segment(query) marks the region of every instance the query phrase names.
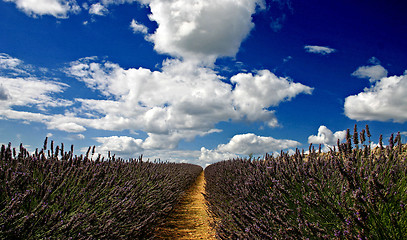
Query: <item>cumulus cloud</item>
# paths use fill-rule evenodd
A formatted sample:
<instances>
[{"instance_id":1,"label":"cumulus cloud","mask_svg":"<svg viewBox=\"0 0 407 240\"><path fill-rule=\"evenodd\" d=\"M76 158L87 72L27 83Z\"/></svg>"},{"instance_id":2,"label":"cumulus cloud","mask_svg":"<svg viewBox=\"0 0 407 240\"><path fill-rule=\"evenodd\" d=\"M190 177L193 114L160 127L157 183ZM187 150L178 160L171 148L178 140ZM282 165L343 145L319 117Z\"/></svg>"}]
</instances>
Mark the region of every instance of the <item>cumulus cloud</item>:
<instances>
[{"instance_id":1,"label":"cumulus cloud","mask_svg":"<svg viewBox=\"0 0 407 240\"><path fill-rule=\"evenodd\" d=\"M90 87L116 100L100 100L78 99L83 105L83 111L95 111L103 117L91 121L92 127L100 129L120 130L127 129L141 129L149 134L143 146L148 149L157 148L175 148L180 140L190 138L215 131L214 126L217 122L231 118L236 119L230 99L231 86L219 80L217 75L211 69L201 69L181 62L167 62L162 72L153 72L142 68L125 70L116 65L107 64L109 70L104 69L104 65L83 65L81 69L74 67L71 73L76 75ZM85 69L90 71L86 74L82 74Z\"/></svg>"},{"instance_id":2,"label":"cumulus cloud","mask_svg":"<svg viewBox=\"0 0 407 240\"><path fill-rule=\"evenodd\" d=\"M184 163L191 163L200 165L205 168L206 164L204 163L199 161L198 159L200 155L200 151L192 150L147 150L143 152L143 159L149 159L150 161L155 160ZM136 153L133 153L132 157L134 157Z\"/></svg>"},{"instance_id":3,"label":"cumulus cloud","mask_svg":"<svg viewBox=\"0 0 407 240\"><path fill-rule=\"evenodd\" d=\"M340 131L338 131L334 133L324 125L321 125L318 130L318 131L317 135L312 135L308 137L308 143L316 144L320 144L324 145L324 151L328 151L328 147L331 147L337 144L337 140L339 139L341 141L345 139L346 137L346 130Z\"/></svg>"},{"instance_id":4,"label":"cumulus cloud","mask_svg":"<svg viewBox=\"0 0 407 240\"><path fill-rule=\"evenodd\" d=\"M323 46L308 45L304 46L304 48L307 52L312 53L324 55L327 55L332 53L336 51L335 49L329 47Z\"/></svg>"},{"instance_id":5,"label":"cumulus cloud","mask_svg":"<svg viewBox=\"0 0 407 240\"><path fill-rule=\"evenodd\" d=\"M215 149L216 150L205 149L207 148L203 147L201 149L200 155L198 160L200 165L202 166L206 166L219 161L227 160L239 157L237 154L226 152L221 152Z\"/></svg>"},{"instance_id":6,"label":"cumulus cloud","mask_svg":"<svg viewBox=\"0 0 407 240\"><path fill-rule=\"evenodd\" d=\"M9 2L14 2L18 8L30 16L35 17L43 15L51 15L57 18L66 18L69 12L75 13L79 13L80 9L75 0L38 0L34 1L30 0L3 0Z\"/></svg>"},{"instance_id":7,"label":"cumulus cloud","mask_svg":"<svg viewBox=\"0 0 407 240\"><path fill-rule=\"evenodd\" d=\"M252 133L236 135L230 140L230 142L226 144L222 144L217 147L217 150L221 152L227 152L239 154L251 154L249 153L258 154L264 154L268 152L279 151L284 149L293 148L299 146L300 144L299 142L292 140L280 139L276 139L269 137L258 136Z\"/></svg>"},{"instance_id":8,"label":"cumulus cloud","mask_svg":"<svg viewBox=\"0 0 407 240\"><path fill-rule=\"evenodd\" d=\"M348 96L345 100L344 108L346 116L355 120L370 120L387 121L391 120L402 123L407 121L407 100L406 96L407 88L407 75L406 72L403 76L397 76L385 77L374 82L370 88L365 88L364 91L356 95Z\"/></svg>"},{"instance_id":9,"label":"cumulus cloud","mask_svg":"<svg viewBox=\"0 0 407 240\"><path fill-rule=\"evenodd\" d=\"M295 148L301 144L297 141L285 139L277 139L270 137L258 136L252 133L236 135L226 144L222 144L218 145L216 149L210 150L205 148L201 148L201 155L199 158L200 164L207 163L212 163L237 157L240 155L259 154L263 154L282 150L286 149Z\"/></svg>"},{"instance_id":10,"label":"cumulus cloud","mask_svg":"<svg viewBox=\"0 0 407 240\"><path fill-rule=\"evenodd\" d=\"M136 19L132 19L130 26L134 33L139 33L139 32L143 34L147 34L148 33L148 29L145 25L141 24L136 21L134 20Z\"/></svg>"},{"instance_id":11,"label":"cumulus cloud","mask_svg":"<svg viewBox=\"0 0 407 240\"><path fill-rule=\"evenodd\" d=\"M230 100L231 85L222 82L213 70L206 68L200 68L190 64L175 60L166 62L162 71L152 71L142 68L125 70L115 64L107 62L103 64L76 62L69 70L72 75L85 82L88 87L97 91L114 100L100 100L78 99L83 105L85 112L92 109L100 114L106 115L106 119L110 122L107 126L103 123L103 127L139 129L141 127L144 131L157 134L168 134L177 130L209 130L216 122L233 117L234 113Z\"/></svg>"},{"instance_id":12,"label":"cumulus cloud","mask_svg":"<svg viewBox=\"0 0 407 240\"><path fill-rule=\"evenodd\" d=\"M154 49L159 53L168 54L174 57L195 61L208 65L212 65L218 57L226 56L229 57L234 57L238 51L241 43L247 37L254 25L252 21L252 16L258 8L265 9L265 0L208 0L204 1L198 0L178 0L174 1L160 0L102 0L94 4L89 9L90 14L105 15L110 5L129 3L137 1L142 4L148 5L151 11L149 18L157 23L158 27L153 34L146 36L146 39L154 43ZM134 32L139 32L147 34L147 27L132 20L131 27ZM276 29L280 23L276 23ZM277 21L282 23L282 19ZM87 4L84 8L88 8Z\"/></svg>"},{"instance_id":13,"label":"cumulus cloud","mask_svg":"<svg viewBox=\"0 0 407 240\"><path fill-rule=\"evenodd\" d=\"M259 71L256 75L250 74L238 74L231 79L235 87L222 81L223 77L218 75L213 69L178 60L168 60L164 62L162 71L152 71L142 68L125 70L118 65L108 62L97 63L91 58L87 58L72 63L67 72L80 81L84 82L89 88L99 92L110 100L77 99L82 105L82 112L92 112L99 118L91 119L86 123L92 128L111 130L135 129L144 131L149 134L143 146L147 149L160 148L175 148L181 139L192 139L196 136L202 136L218 130L214 129L215 124L221 121L235 120L262 121L267 123L272 127L277 125L277 120L272 110L266 110L271 107L278 106L280 102L287 101L301 93L311 94L312 88L291 81L285 78L280 78L268 71Z\"/></svg>"},{"instance_id":14,"label":"cumulus cloud","mask_svg":"<svg viewBox=\"0 0 407 240\"><path fill-rule=\"evenodd\" d=\"M380 79L387 77L388 72L383 66L379 65L374 65L372 66L363 66L359 67L356 71L352 73L352 77L353 76L360 78L368 78L371 83L372 81L372 83Z\"/></svg>"},{"instance_id":15,"label":"cumulus cloud","mask_svg":"<svg viewBox=\"0 0 407 240\"><path fill-rule=\"evenodd\" d=\"M181 150L161 149L157 150L153 149L145 149L143 146L144 141L142 139L138 139L126 136L112 136L108 137L98 137L94 139L101 145L96 146L96 152L103 156L107 157L110 150L112 156L114 153L115 155L125 159L136 158L143 154L144 161L149 160L151 161L156 160L172 162L178 162L180 163L185 162L197 164L205 167L206 163L198 160L201 153L200 151L192 150ZM86 152L89 148L83 148L81 152Z\"/></svg>"},{"instance_id":16,"label":"cumulus cloud","mask_svg":"<svg viewBox=\"0 0 407 240\"><path fill-rule=\"evenodd\" d=\"M89 9L89 13L95 15L103 16L107 14L108 13L108 9L105 6L98 2L99 3L92 4Z\"/></svg>"},{"instance_id":17,"label":"cumulus cloud","mask_svg":"<svg viewBox=\"0 0 407 240\"><path fill-rule=\"evenodd\" d=\"M236 75L231 78L232 83L237 84L233 92L233 100L239 111L247 117L247 119L252 121L256 119L260 119L268 123L269 126L274 127L278 125L277 120L274 115L274 111L267 110L268 107L272 106L276 106L281 102L290 100L294 97L301 93L311 94L314 89L299 83L295 83L287 78L279 77L267 70L261 70L263 71L258 71L256 75L249 73L241 73Z\"/></svg>"},{"instance_id":18,"label":"cumulus cloud","mask_svg":"<svg viewBox=\"0 0 407 240\"><path fill-rule=\"evenodd\" d=\"M202 136L219 131L214 125L222 121L241 121L264 122L273 127L277 125L277 120L270 108L278 106L281 102L290 100L297 95L303 93L311 94L313 89L285 78L278 77L267 70L259 71L254 74L238 74L232 77L231 81L235 86L225 82L223 77L210 67L205 67L193 62L174 59L164 61L161 71L153 71L143 68L135 68L123 69L117 64L106 61L98 62L96 57L88 57L74 62L66 69L66 73L82 82L90 89L100 94L103 99L95 99L77 98L69 101L55 96L63 93L69 86L54 80L38 79L34 77L0 77L0 83L10 96L2 106L1 116L11 119L19 119L44 123L49 128L69 132L83 132L88 128L119 131L124 130L140 130L147 133L147 137L143 142L141 147L146 150L163 149L175 149L181 140L191 140L198 136ZM65 114L50 114L50 108L65 107ZM13 106L35 107L34 112L14 110Z\"/></svg>"},{"instance_id":19,"label":"cumulus cloud","mask_svg":"<svg viewBox=\"0 0 407 240\"><path fill-rule=\"evenodd\" d=\"M264 1L260 0L238 0L234 1L224 0L208 0L206 1L188 0L166 1L160 0L146 0L142 2L149 4L152 13L149 17L153 21L157 22L158 26L154 34L150 35L150 39L155 45L154 47L157 52L169 54L173 56L213 63L218 56L235 56L239 49L241 43L247 36L254 26L251 15L255 13L256 7Z\"/></svg>"},{"instance_id":20,"label":"cumulus cloud","mask_svg":"<svg viewBox=\"0 0 407 240\"><path fill-rule=\"evenodd\" d=\"M113 136L109 137L98 137L94 139L102 145L98 146L98 151L104 153L104 154L110 151L115 154L117 153L123 155L132 154L136 153L141 152L143 140L141 139L135 139L131 137L125 136Z\"/></svg>"}]
</instances>

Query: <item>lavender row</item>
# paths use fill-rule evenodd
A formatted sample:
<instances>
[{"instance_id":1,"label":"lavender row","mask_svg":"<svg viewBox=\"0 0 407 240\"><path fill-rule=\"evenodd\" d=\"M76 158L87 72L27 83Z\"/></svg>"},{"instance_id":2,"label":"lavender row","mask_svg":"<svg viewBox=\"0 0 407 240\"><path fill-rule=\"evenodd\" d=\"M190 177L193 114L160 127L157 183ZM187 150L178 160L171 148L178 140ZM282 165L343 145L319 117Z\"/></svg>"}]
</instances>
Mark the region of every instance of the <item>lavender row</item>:
<instances>
[{"instance_id":1,"label":"lavender row","mask_svg":"<svg viewBox=\"0 0 407 240\"><path fill-rule=\"evenodd\" d=\"M69 152L65 152L62 145L55 148L51 142L51 149L46 151L47 142L39 153L30 154L21 145L19 152L3 145L0 154L0 239L148 239L154 237L154 229L161 224L166 215L171 211L182 193L191 185L202 170L200 166L188 164L142 162L142 158L125 161L111 156L107 159L101 159L99 155L94 161L89 158L91 148L85 156L73 156L73 146Z\"/></svg>"},{"instance_id":2,"label":"lavender row","mask_svg":"<svg viewBox=\"0 0 407 240\"><path fill-rule=\"evenodd\" d=\"M215 163L205 168L206 186L206 197L210 211L216 219L217 235L219 239L407 239L407 213L405 204L407 203L407 165L406 158L407 146L401 144L400 135L390 138L388 146L384 147L380 137L380 146L375 149L370 149L369 145L363 145L365 140L365 129L360 134L354 133L353 144L348 130L347 143L340 143L328 153L322 153L310 147L310 155L297 150L295 155L290 156L284 153L277 157L266 155L265 159L236 159Z\"/></svg>"}]
</instances>

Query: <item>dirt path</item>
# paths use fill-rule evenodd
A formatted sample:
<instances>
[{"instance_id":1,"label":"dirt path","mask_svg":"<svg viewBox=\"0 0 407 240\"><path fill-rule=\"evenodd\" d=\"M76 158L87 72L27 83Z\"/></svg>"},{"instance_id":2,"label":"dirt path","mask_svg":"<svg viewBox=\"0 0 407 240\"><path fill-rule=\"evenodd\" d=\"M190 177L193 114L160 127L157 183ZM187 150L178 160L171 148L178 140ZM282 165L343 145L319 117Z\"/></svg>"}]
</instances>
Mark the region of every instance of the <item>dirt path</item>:
<instances>
[{"instance_id":1,"label":"dirt path","mask_svg":"<svg viewBox=\"0 0 407 240\"><path fill-rule=\"evenodd\" d=\"M195 183L187 191L185 195L181 200L178 206L175 208L173 213L169 216L165 225L165 226L157 230L158 235L157 239L186 239L190 240L197 239L215 239L215 232L210 228L211 219L206 210L205 200L202 194L205 191L204 186L205 182L204 173L203 171L198 177Z\"/></svg>"}]
</instances>

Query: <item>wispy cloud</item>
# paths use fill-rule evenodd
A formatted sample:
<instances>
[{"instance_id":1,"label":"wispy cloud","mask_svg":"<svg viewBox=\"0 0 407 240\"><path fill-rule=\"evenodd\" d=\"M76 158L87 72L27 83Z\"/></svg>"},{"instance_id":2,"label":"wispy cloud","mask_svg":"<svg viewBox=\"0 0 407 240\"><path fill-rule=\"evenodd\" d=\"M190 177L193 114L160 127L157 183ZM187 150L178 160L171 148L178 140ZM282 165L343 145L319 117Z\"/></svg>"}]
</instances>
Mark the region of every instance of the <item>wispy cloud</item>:
<instances>
[{"instance_id":1,"label":"wispy cloud","mask_svg":"<svg viewBox=\"0 0 407 240\"><path fill-rule=\"evenodd\" d=\"M273 31L276 32L280 31L282 29L284 21L286 20L286 15L284 14L280 17L271 18L270 26Z\"/></svg>"},{"instance_id":2,"label":"wispy cloud","mask_svg":"<svg viewBox=\"0 0 407 240\"><path fill-rule=\"evenodd\" d=\"M307 52L312 53L324 55L330 54L336 51L335 49L329 47L323 46L309 45L304 46L304 48Z\"/></svg>"},{"instance_id":3,"label":"wispy cloud","mask_svg":"<svg viewBox=\"0 0 407 240\"><path fill-rule=\"evenodd\" d=\"M136 19L132 19L130 26L134 33L139 33L146 34L148 33L148 29L145 25L141 24L136 21L134 20Z\"/></svg>"}]
</instances>

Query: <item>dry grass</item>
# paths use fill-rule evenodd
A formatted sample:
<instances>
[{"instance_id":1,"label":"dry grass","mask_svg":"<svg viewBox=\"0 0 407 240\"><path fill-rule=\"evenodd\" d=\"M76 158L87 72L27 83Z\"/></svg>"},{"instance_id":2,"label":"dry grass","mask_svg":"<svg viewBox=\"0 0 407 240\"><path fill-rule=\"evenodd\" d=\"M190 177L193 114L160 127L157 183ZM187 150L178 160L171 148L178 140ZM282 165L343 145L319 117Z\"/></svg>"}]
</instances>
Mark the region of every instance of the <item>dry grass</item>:
<instances>
[{"instance_id":1,"label":"dry grass","mask_svg":"<svg viewBox=\"0 0 407 240\"><path fill-rule=\"evenodd\" d=\"M215 231L210 227L212 220L207 211L207 208L203 194L205 190L205 184L204 171L198 177L196 181L186 193L172 213L167 219L165 225L157 230L157 239L190 239L188 240L197 239L215 239Z\"/></svg>"}]
</instances>

